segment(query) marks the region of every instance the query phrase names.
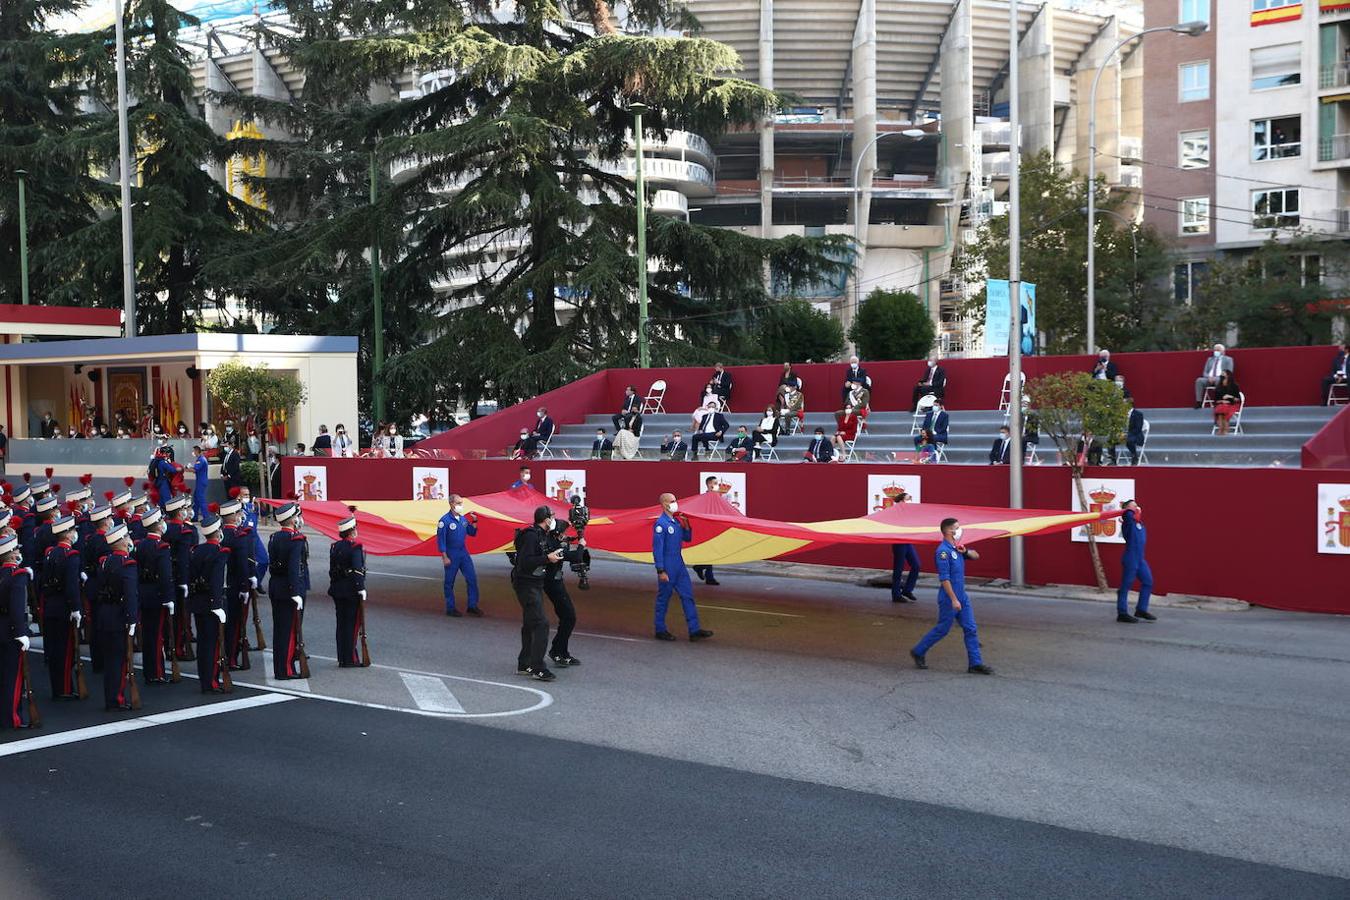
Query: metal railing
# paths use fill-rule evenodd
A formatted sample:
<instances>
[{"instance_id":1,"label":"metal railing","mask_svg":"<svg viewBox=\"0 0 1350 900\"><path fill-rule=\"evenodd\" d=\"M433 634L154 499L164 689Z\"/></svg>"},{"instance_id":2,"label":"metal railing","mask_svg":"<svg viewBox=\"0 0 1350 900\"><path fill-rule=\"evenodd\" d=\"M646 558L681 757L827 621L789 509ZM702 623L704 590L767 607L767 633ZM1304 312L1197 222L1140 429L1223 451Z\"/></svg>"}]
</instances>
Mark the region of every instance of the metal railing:
<instances>
[{"instance_id":1,"label":"metal railing","mask_svg":"<svg viewBox=\"0 0 1350 900\"><path fill-rule=\"evenodd\" d=\"M1324 88L1344 87L1350 84L1350 60L1328 65L1320 66L1319 87Z\"/></svg>"},{"instance_id":2,"label":"metal railing","mask_svg":"<svg viewBox=\"0 0 1350 900\"><path fill-rule=\"evenodd\" d=\"M1350 159L1350 134L1337 134L1330 137L1320 138L1318 146L1318 159L1322 162Z\"/></svg>"}]
</instances>

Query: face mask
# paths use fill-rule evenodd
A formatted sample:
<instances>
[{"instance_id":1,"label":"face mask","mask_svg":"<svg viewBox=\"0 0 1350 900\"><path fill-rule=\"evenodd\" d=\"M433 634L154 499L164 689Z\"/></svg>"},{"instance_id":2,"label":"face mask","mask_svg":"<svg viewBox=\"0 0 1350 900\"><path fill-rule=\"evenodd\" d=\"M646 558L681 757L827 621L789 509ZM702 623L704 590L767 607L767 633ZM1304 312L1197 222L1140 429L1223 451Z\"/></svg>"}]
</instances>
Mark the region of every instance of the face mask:
<instances>
[{"instance_id":1,"label":"face mask","mask_svg":"<svg viewBox=\"0 0 1350 900\"><path fill-rule=\"evenodd\" d=\"M746 437L746 433L743 429L738 431L738 436L742 438Z\"/></svg>"},{"instance_id":2,"label":"face mask","mask_svg":"<svg viewBox=\"0 0 1350 900\"><path fill-rule=\"evenodd\" d=\"M935 359L930 359L927 364L931 367L935 367L937 364L937 360Z\"/></svg>"},{"instance_id":3,"label":"face mask","mask_svg":"<svg viewBox=\"0 0 1350 900\"><path fill-rule=\"evenodd\" d=\"M556 521L552 518L550 518L541 523L541 528L547 531L553 531L556 526Z\"/></svg>"},{"instance_id":4,"label":"face mask","mask_svg":"<svg viewBox=\"0 0 1350 900\"><path fill-rule=\"evenodd\" d=\"M672 501L669 506L669 512L673 514L678 512L678 501Z\"/></svg>"},{"instance_id":5,"label":"face mask","mask_svg":"<svg viewBox=\"0 0 1350 900\"><path fill-rule=\"evenodd\" d=\"M953 540L958 543L961 541L964 532L962 527L957 527L953 534Z\"/></svg>"},{"instance_id":6,"label":"face mask","mask_svg":"<svg viewBox=\"0 0 1350 900\"><path fill-rule=\"evenodd\" d=\"M21 552L16 553L13 560L16 565L21 565L23 561L23 556Z\"/></svg>"},{"instance_id":7,"label":"face mask","mask_svg":"<svg viewBox=\"0 0 1350 900\"><path fill-rule=\"evenodd\" d=\"M823 432L816 432L815 434L815 438L819 439L824 437Z\"/></svg>"},{"instance_id":8,"label":"face mask","mask_svg":"<svg viewBox=\"0 0 1350 900\"><path fill-rule=\"evenodd\" d=\"M522 432L519 437L520 437L520 440L526 440L528 437L528 433Z\"/></svg>"},{"instance_id":9,"label":"face mask","mask_svg":"<svg viewBox=\"0 0 1350 900\"><path fill-rule=\"evenodd\" d=\"M528 472L521 475L521 479L524 483L530 481L531 476Z\"/></svg>"},{"instance_id":10,"label":"face mask","mask_svg":"<svg viewBox=\"0 0 1350 900\"><path fill-rule=\"evenodd\" d=\"M1106 363L1109 361L1109 357L1103 356L1098 358L1101 363Z\"/></svg>"},{"instance_id":11,"label":"face mask","mask_svg":"<svg viewBox=\"0 0 1350 900\"><path fill-rule=\"evenodd\" d=\"M604 438L604 434L602 433L597 433L596 435L596 439L599 440L603 440Z\"/></svg>"},{"instance_id":12,"label":"face mask","mask_svg":"<svg viewBox=\"0 0 1350 900\"><path fill-rule=\"evenodd\" d=\"M454 508L454 512L458 515L463 515L465 510L465 506L461 504L457 504Z\"/></svg>"},{"instance_id":13,"label":"face mask","mask_svg":"<svg viewBox=\"0 0 1350 900\"><path fill-rule=\"evenodd\" d=\"M678 443L681 439L681 435L677 434L676 433L673 437L674 442Z\"/></svg>"}]
</instances>

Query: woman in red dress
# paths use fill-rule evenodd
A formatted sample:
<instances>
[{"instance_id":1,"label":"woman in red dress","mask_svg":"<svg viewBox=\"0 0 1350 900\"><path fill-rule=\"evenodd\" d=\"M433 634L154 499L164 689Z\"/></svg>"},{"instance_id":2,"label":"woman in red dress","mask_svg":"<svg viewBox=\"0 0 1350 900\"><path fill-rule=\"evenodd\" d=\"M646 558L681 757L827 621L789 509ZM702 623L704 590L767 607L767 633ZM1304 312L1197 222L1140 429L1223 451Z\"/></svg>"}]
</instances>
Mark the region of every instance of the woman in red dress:
<instances>
[{"instance_id":1,"label":"woman in red dress","mask_svg":"<svg viewBox=\"0 0 1350 900\"><path fill-rule=\"evenodd\" d=\"M1217 435L1229 435L1230 419L1241 409L1241 391L1230 372L1225 371L1221 375L1220 380L1215 389L1214 422L1217 429Z\"/></svg>"}]
</instances>

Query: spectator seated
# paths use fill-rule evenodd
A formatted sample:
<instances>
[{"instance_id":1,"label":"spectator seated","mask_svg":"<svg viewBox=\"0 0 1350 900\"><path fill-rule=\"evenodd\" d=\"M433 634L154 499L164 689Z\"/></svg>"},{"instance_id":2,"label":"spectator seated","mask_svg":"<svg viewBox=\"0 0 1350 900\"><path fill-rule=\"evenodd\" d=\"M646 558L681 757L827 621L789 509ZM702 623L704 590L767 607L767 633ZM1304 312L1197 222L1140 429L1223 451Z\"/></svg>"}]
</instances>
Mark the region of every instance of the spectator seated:
<instances>
[{"instance_id":1,"label":"spectator seated","mask_svg":"<svg viewBox=\"0 0 1350 900\"><path fill-rule=\"evenodd\" d=\"M939 365L936 355L931 355L928 360L924 374L914 388L911 403L911 409L917 413L921 400L930 396L940 399L945 398L945 390L947 379L946 373L943 367Z\"/></svg>"},{"instance_id":2,"label":"spectator seated","mask_svg":"<svg viewBox=\"0 0 1350 900\"><path fill-rule=\"evenodd\" d=\"M753 461L755 457L756 444L747 431L746 426L741 425L726 449L733 461Z\"/></svg>"},{"instance_id":3,"label":"spectator seated","mask_svg":"<svg viewBox=\"0 0 1350 900\"><path fill-rule=\"evenodd\" d=\"M659 452L662 458L678 461L687 461L689 445L682 438L680 432L676 431L667 437L666 441L661 444Z\"/></svg>"},{"instance_id":4,"label":"spectator seated","mask_svg":"<svg viewBox=\"0 0 1350 900\"><path fill-rule=\"evenodd\" d=\"M761 420L754 430L753 440L755 445L756 455L767 456L766 449L776 455L775 449L778 443L781 421L773 407L767 407Z\"/></svg>"},{"instance_id":5,"label":"spectator seated","mask_svg":"<svg viewBox=\"0 0 1350 900\"><path fill-rule=\"evenodd\" d=\"M822 428L816 428L814 433L803 455L803 459L808 462L829 463L833 458L833 444L826 436Z\"/></svg>"},{"instance_id":6,"label":"spectator seated","mask_svg":"<svg viewBox=\"0 0 1350 900\"><path fill-rule=\"evenodd\" d=\"M1350 345L1342 341L1334 358L1330 373L1322 380L1322 396L1324 406L1343 405L1350 401Z\"/></svg>"},{"instance_id":7,"label":"spectator seated","mask_svg":"<svg viewBox=\"0 0 1350 900\"><path fill-rule=\"evenodd\" d=\"M719 362L715 364L713 375L709 381L709 389L720 398L720 410L724 412L729 410L729 404L732 393L733 379L731 373L725 371L723 364Z\"/></svg>"},{"instance_id":8,"label":"spectator seated","mask_svg":"<svg viewBox=\"0 0 1350 900\"><path fill-rule=\"evenodd\" d=\"M1215 391L1221 376L1225 373L1235 377L1233 357L1226 355L1224 344L1213 344L1212 355L1206 358L1201 375L1195 379L1195 398L1196 408L1213 405Z\"/></svg>"}]
</instances>

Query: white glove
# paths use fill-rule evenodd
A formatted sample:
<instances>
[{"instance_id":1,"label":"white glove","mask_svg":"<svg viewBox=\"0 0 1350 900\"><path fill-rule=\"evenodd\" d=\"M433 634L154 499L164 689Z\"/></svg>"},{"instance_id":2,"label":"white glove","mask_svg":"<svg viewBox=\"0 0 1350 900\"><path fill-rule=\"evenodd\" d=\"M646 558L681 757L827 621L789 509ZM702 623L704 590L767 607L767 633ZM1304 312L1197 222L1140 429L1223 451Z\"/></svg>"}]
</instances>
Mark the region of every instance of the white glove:
<instances>
[{"instance_id":1,"label":"white glove","mask_svg":"<svg viewBox=\"0 0 1350 900\"><path fill-rule=\"evenodd\" d=\"M88 578L88 573L81 571L80 574L80 579L82 583L87 582Z\"/></svg>"},{"instance_id":2,"label":"white glove","mask_svg":"<svg viewBox=\"0 0 1350 900\"><path fill-rule=\"evenodd\" d=\"M258 580L256 576L251 576L249 579L249 585L251 589L256 589L258 586Z\"/></svg>"},{"instance_id":3,"label":"white glove","mask_svg":"<svg viewBox=\"0 0 1350 900\"><path fill-rule=\"evenodd\" d=\"M295 604L298 611L303 610L304 603L302 598L299 596L292 596L292 600Z\"/></svg>"},{"instance_id":4,"label":"white glove","mask_svg":"<svg viewBox=\"0 0 1350 900\"><path fill-rule=\"evenodd\" d=\"M363 602L367 599L367 591L363 589L363 590L358 591L358 595Z\"/></svg>"},{"instance_id":5,"label":"white glove","mask_svg":"<svg viewBox=\"0 0 1350 900\"><path fill-rule=\"evenodd\" d=\"M70 614L69 618L77 628L81 625L82 619L82 613L78 611L75 611Z\"/></svg>"},{"instance_id":6,"label":"white glove","mask_svg":"<svg viewBox=\"0 0 1350 900\"><path fill-rule=\"evenodd\" d=\"M241 592L239 595L241 602L247 602L249 596L248 592Z\"/></svg>"},{"instance_id":7,"label":"white glove","mask_svg":"<svg viewBox=\"0 0 1350 900\"><path fill-rule=\"evenodd\" d=\"M188 586L185 584L180 584L178 586L185 600L187 598L189 593Z\"/></svg>"},{"instance_id":8,"label":"white glove","mask_svg":"<svg viewBox=\"0 0 1350 900\"><path fill-rule=\"evenodd\" d=\"M134 637L136 630L137 625L133 623L128 625L128 635Z\"/></svg>"},{"instance_id":9,"label":"white glove","mask_svg":"<svg viewBox=\"0 0 1350 900\"><path fill-rule=\"evenodd\" d=\"M30 579L33 578L35 573L31 567L25 567L21 570L27 572Z\"/></svg>"},{"instance_id":10,"label":"white glove","mask_svg":"<svg viewBox=\"0 0 1350 900\"><path fill-rule=\"evenodd\" d=\"M16 639L19 644L22 651L28 651L30 644L30 638L26 636L21 636Z\"/></svg>"},{"instance_id":11,"label":"white glove","mask_svg":"<svg viewBox=\"0 0 1350 900\"><path fill-rule=\"evenodd\" d=\"M218 619L221 624L224 624L226 620L226 611L223 609L215 609L211 611Z\"/></svg>"},{"instance_id":12,"label":"white glove","mask_svg":"<svg viewBox=\"0 0 1350 900\"><path fill-rule=\"evenodd\" d=\"M165 606L168 615L174 615L175 609L175 604L173 601L169 601Z\"/></svg>"}]
</instances>

